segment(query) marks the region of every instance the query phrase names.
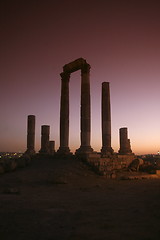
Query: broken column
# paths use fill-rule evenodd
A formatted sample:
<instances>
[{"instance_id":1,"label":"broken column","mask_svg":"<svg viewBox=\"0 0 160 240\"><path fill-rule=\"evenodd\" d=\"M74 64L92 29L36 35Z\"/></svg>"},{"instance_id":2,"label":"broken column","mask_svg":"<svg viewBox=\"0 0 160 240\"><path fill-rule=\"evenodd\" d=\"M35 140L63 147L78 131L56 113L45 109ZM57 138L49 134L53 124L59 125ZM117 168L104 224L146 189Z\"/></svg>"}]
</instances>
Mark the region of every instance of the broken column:
<instances>
[{"instance_id":1,"label":"broken column","mask_svg":"<svg viewBox=\"0 0 160 240\"><path fill-rule=\"evenodd\" d=\"M49 154L49 138L50 130L50 126L46 125L42 125L41 128L41 148L39 152L40 153L45 154Z\"/></svg>"},{"instance_id":2,"label":"broken column","mask_svg":"<svg viewBox=\"0 0 160 240\"><path fill-rule=\"evenodd\" d=\"M27 130L27 149L25 153L31 155L35 154L35 115L28 115Z\"/></svg>"},{"instance_id":3,"label":"broken column","mask_svg":"<svg viewBox=\"0 0 160 240\"><path fill-rule=\"evenodd\" d=\"M132 154L132 152L130 144L130 139L128 139L128 132L126 127L122 127L124 128L120 128L119 132L120 136L120 145L119 154Z\"/></svg>"},{"instance_id":4,"label":"broken column","mask_svg":"<svg viewBox=\"0 0 160 240\"><path fill-rule=\"evenodd\" d=\"M110 95L109 82L103 82L102 85L102 100L101 105L102 123L102 146L101 153L102 157L106 157L111 155L112 153L113 155L113 150L111 146L111 118L110 101Z\"/></svg>"},{"instance_id":5,"label":"broken column","mask_svg":"<svg viewBox=\"0 0 160 240\"><path fill-rule=\"evenodd\" d=\"M60 146L57 152L57 153L62 154L69 154L70 152L70 150L68 146L69 142L69 85L70 73L66 72L64 72L60 74L61 76L61 98L60 115Z\"/></svg>"},{"instance_id":6,"label":"broken column","mask_svg":"<svg viewBox=\"0 0 160 240\"><path fill-rule=\"evenodd\" d=\"M54 155L55 153L55 141L49 141L49 154Z\"/></svg>"},{"instance_id":7,"label":"broken column","mask_svg":"<svg viewBox=\"0 0 160 240\"><path fill-rule=\"evenodd\" d=\"M91 116L90 103L90 65L86 63L86 64L83 65L81 69L81 144L80 148L75 152L78 153L89 153L93 152L93 150L90 145L90 140L91 126L91 119L90 114Z\"/></svg>"}]
</instances>

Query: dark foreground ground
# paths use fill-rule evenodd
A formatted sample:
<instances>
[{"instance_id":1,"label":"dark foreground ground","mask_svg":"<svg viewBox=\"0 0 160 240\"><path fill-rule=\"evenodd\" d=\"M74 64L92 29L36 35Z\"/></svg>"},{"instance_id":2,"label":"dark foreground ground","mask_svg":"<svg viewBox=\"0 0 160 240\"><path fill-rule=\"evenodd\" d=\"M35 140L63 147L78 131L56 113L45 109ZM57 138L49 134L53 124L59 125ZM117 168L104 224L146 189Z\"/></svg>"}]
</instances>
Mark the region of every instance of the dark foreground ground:
<instances>
[{"instance_id":1,"label":"dark foreground ground","mask_svg":"<svg viewBox=\"0 0 160 240\"><path fill-rule=\"evenodd\" d=\"M140 180L108 180L102 177L96 175L86 166L74 159L61 159L57 160L42 158L33 161L27 168L8 173L0 176L0 240L9 240L13 239L20 240L103 240L160 240L160 179ZM8 189L19 190L19 194L13 193L7 194Z\"/></svg>"}]
</instances>

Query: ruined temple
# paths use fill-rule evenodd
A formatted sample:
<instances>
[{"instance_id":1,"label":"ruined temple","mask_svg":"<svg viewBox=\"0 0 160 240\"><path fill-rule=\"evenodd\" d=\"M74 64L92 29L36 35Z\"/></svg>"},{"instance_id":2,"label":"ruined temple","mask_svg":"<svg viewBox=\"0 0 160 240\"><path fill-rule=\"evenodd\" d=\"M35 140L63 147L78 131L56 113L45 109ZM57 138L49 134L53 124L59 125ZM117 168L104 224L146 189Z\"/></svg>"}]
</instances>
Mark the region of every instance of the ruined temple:
<instances>
[{"instance_id":1,"label":"ruined temple","mask_svg":"<svg viewBox=\"0 0 160 240\"><path fill-rule=\"evenodd\" d=\"M100 152L94 152L90 144L91 128L91 112L90 89L90 66L85 59L79 57L78 59L67 64L63 66L63 72L60 74L61 78L61 91L60 114L60 145L56 155L63 156L70 156L71 154L69 146L69 87L70 75L74 72L80 70L81 72L81 96L80 119L80 147L76 150L75 154L81 159L83 159L89 163L96 168L99 172L103 173L112 174L115 170L124 168L128 166L135 158L135 156L132 152L130 144L130 140L128 138L128 131L126 127L120 128L119 132L120 140L120 148L118 153L115 153L111 145L111 117L110 94L110 89L109 82L102 82L101 103L101 118L102 140L102 147ZM55 155L55 141L50 141L49 137L50 131L50 126L46 125L41 125L41 148L39 152L41 154L46 154ZM28 118L27 143L27 148L26 152L30 155L35 153L34 147L35 141L35 115L29 115Z\"/></svg>"}]
</instances>

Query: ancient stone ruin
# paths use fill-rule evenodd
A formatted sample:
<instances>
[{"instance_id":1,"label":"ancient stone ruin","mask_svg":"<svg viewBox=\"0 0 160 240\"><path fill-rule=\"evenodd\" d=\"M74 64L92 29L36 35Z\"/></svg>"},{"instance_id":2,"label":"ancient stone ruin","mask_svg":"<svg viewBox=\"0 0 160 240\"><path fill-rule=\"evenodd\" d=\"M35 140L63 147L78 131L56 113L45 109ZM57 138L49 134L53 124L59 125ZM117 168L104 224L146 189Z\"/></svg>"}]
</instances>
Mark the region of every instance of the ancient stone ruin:
<instances>
[{"instance_id":1,"label":"ancient stone ruin","mask_svg":"<svg viewBox=\"0 0 160 240\"><path fill-rule=\"evenodd\" d=\"M111 156L109 155L113 154L113 150L111 146L111 118L110 101L110 95L109 82L103 82L102 85L102 100L101 105L102 123L102 143L101 156L104 157Z\"/></svg>"},{"instance_id":2,"label":"ancient stone ruin","mask_svg":"<svg viewBox=\"0 0 160 240\"><path fill-rule=\"evenodd\" d=\"M49 153L50 155L54 155L55 153L55 141L51 140L53 141L49 141Z\"/></svg>"},{"instance_id":3,"label":"ancient stone ruin","mask_svg":"<svg viewBox=\"0 0 160 240\"><path fill-rule=\"evenodd\" d=\"M58 150L58 154L65 155L70 153L69 144L69 86L70 74L78 70L81 70L81 144L79 149L77 149L76 153L79 154L84 153L84 154L93 152L93 150L90 145L90 141L91 127L90 128L91 122L91 117L90 119L91 112L90 107L91 109L90 102L90 65L82 58L80 58L68 64L64 65L63 70L64 71L60 74L61 76L61 96L60 117L60 146Z\"/></svg>"},{"instance_id":4,"label":"ancient stone ruin","mask_svg":"<svg viewBox=\"0 0 160 240\"><path fill-rule=\"evenodd\" d=\"M111 145L111 115L110 92L109 82L102 82L101 103L101 112L102 146L100 152L95 152L90 145L91 127L91 113L90 90L90 66L83 57L78 59L63 66L63 72L60 74L61 78L61 93L60 116L60 144L59 149L55 152L55 141L50 140L50 125L41 125L41 147L38 154L62 157L72 155L69 146L69 82L71 73L80 70L81 72L81 91L80 126L80 147L76 150L75 154L78 159L84 160L94 168L97 172L110 178L114 178L116 171L127 169L130 171L138 171L141 164L143 164L143 160L137 158L131 149L130 139L128 139L128 129L125 127L119 129L119 137L120 147L118 153L115 153ZM19 167L24 167L28 165L35 154L35 115L29 115L27 121L27 149L22 157L22 158L0 162L0 173L11 171Z\"/></svg>"},{"instance_id":5,"label":"ancient stone ruin","mask_svg":"<svg viewBox=\"0 0 160 240\"><path fill-rule=\"evenodd\" d=\"M25 153L29 155L31 155L35 154L35 117L34 115L30 115L28 116L27 129L27 149Z\"/></svg>"},{"instance_id":6,"label":"ancient stone ruin","mask_svg":"<svg viewBox=\"0 0 160 240\"><path fill-rule=\"evenodd\" d=\"M121 128L119 129L120 139L120 145L119 154L131 154L132 152L130 144L130 139L128 139L128 131L126 127Z\"/></svg>"},{"instance_id":7,"label":"ancient stone ruin","mask_svg":"<svg viewBox=\"0 0 160 240\"><path fill-rule=\"evenodd\" d=\"M55 152L55 141L50 141L49 137L50 133L50 126L46 125L41 125L41 148L38 154L46 154L60 156L60 157L73 155L70 151L69 144L69 87L70 75L74 72L80 70L81 72L81 91L80 126L80 147L76 150L75 154L78 158L86 161L95 168L101 173L111 175L115 170L120 169L126 168L136 158L131 149L130 142L128 138L128 134L126 126L120 129L120 148L118 153L115 153L111 146L111 116L110 95L110 91L109 82L102 82L101 114L102 139L102 147L100 152L94 152L90 144L91 126L91 113L90 90L90 66L83 57L78 59L63 66L63 72L60 74L61 78L61 92L60 115L60 144L59 148L57 152ZM28 118L27 139L27 148L26 153L30 155L35 154L35 116L29 114Z\"/></svg>"},{"instance_id":8,"label":"ancient stone ruin","mask_svg":"<svg viewBox=\"0 0 160 240\"><path fill-rule=\"evenodd\" d=\"M42 125L41 128L41 148L39 152L40 153L45 154L49 154L49 140L50 130L50 126L48 125Z\"/></svg>"}]
</instances>

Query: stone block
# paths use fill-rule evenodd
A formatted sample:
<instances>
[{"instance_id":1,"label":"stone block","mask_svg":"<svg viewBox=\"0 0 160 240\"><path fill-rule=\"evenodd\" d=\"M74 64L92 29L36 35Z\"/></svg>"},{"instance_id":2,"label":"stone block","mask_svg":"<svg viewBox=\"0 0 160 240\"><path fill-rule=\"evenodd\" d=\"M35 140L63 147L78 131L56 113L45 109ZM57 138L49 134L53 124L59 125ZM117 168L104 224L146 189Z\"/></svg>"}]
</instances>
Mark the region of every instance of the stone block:
<instances>
[{"instance_id":1,"label":"stone block","mask_svg":"<svg viewBox=\"0 0 160 240\"><path fill-rule=\"evenodd\" d=\"M160 170L156 170L156 174L160 176Z\"/></svg>"}]
</instances>

